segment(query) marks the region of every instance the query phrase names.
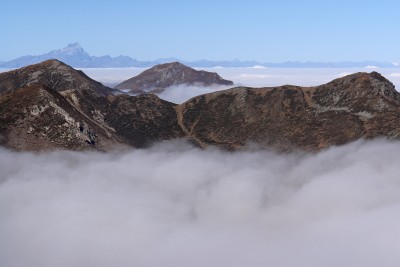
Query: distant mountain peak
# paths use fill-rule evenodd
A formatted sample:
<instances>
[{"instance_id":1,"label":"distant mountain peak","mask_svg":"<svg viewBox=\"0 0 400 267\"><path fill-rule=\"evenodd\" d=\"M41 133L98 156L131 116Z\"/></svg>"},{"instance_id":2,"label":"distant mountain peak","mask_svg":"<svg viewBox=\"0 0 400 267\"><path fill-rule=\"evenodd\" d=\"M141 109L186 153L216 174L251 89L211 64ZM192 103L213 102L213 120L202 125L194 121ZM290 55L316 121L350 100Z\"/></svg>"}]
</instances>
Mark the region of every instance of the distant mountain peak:
<instances>
[{"instance_id":1,"label":"distant mountain peak","mask_svg":"<svg viewBox=\"0 0 400 267\"><path fill-rule=\"evenodd\" d=\"M69 44L65 47L62 49L60 50L67 53L71 52L75 52L80 51L78 52L86 51L79 45L81 44L74 42L76 43Z\"/></svg>"},{"instance_id":2,"label":"distant mountain peak","mask_svg":"<svg viewBox=\"0 0 400 267\"><path fill-rule=\"evenodd\" d=\"M21 67L34 64L45 61L51 59L56 59L66 63L67 64L76 67L128 67L139 64L139 66L142 66L140 62L138 64L136 60L126 56L113 58L109 56L95 57L97 56L90 56L81 46L78 42L68 44L66 47L59 49L53 50L48 53L40 55L32 56L25 56L6 62L1 63L1 67L13 68L17 67Z\"/></svg>"},{"instance_id":3,"label":"distant mountain peak","mask_svg":"<svg viewBox=\"0 0 400 267\"><path fill-rule=\"evenodd\" d=\"M67 45L67 48L81 48L80 44L77 42L73 42L75 43L71 43Z\"/></svg>"},{"instance_id":4,"label":"distant mountain peak","mask_svg":"<svg viewBox=\"0 0 400 267\"><path fill-rule=\"evenodd\" d=\"M89 56L89 54L82 48L78 42L73 43L67 45L67 46L63 48L58 50L54 50L49 53L57 54L61 54L70 56L77 55L82 55Z\"/></svg>"},{"instance_id":5,"label":"distant mountain peak","mask_svg":"<svg viewBox=\"0 0 400 267\"><path fill-rule=\"evenodd\" d=\"M222 78L217 73L204 71L199 71L189 67L177 61L173 62L167 63L157 65L147 70L138 75L120 83L114 88L119 89L129 89L131 93L141 93L145 92L158 93L171 86L184 85L182 84L201 86L224 85L233 85L233 82Z\"/></svg>"},{"instance_id":6,"label":"distant mountain peak","mask_svg":"<svg viewBox=\"0 0 400 267\"><path fill-rule=\"evenodd\" d=\"M157 59L152 61L142 61L136 60L128 56L124 56L112 57L108 55L100 56L92 56L84 50L78 42L74 42L69 44L64 48L53 50L45 54L32 56L28 55L4 62L0 62L0 67L9 68L16 68L38 63L49 59L56 58L74 67L84 68L121 67L152 67L156 65L171 62L181 62L190 67L210 68L213 67L251 67L256 66L286 68L352 68L356 67L361 68L396 68L400 67L400 62L391 62L367 61L353 62L349 61L341 62L314 62L308 61L304 62L294 61L289 61L281 63L262 62L254 61L242 61L238 59L213 61L204 59L193 61L186 61L180 60L174 57Z\"/></svg>"}]
</instances>

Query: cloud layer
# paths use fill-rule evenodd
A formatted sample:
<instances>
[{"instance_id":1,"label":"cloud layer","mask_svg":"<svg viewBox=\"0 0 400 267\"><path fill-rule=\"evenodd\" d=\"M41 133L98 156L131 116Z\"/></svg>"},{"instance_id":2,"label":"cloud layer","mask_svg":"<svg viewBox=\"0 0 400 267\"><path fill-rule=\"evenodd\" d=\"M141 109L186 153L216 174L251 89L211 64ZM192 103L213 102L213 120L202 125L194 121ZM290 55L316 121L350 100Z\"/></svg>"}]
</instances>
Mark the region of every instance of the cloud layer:
<instances>
[{"instance_id":1,"label":"cloud layer","mask_svg":"<svg viewBox=\"0 0 400 267\"><path fill-rule=\"evenodd\" d=\"M247 68L201 68L210 72L216 72L225 79L232 80L235 84L234 86L266 87L273 86L279 86L287 84L302 86L314 86L323 84L329 82L334 79L348 75L357 72L371 72L372 70L366 67L364 68L264 68L257 67ZM88 76L109 86L114 86L119 83L140 73L146 69L138 68L120 68L88 69L82 69ZM208 87L184 86L176 86L169 88L164 92L159 95L162 99L176 103L181 103L195 96L220 90L230 88L228 87ZM400 76L397 69L391 68L381 68L373 70L379 72L396 85L397 91L400 86Z\"/></svg>"},{"instance_id":2,"label":"cloud layer","mask_svg":"<svg viewBox=\"0 0 400 267\"><path fill-rule=\"evenodd\" d=\"M203 151L181 143L164 143L145 150L122 151L108 154L100 153L57 152L44 154L18 153L0 150L0 266L28 266L32 267L63 266L101 267L110 266L189 266L325 266L398 266L400 259L400 231L398 225L400 218L400 142L375 141L371 142L358 142L324 151L317 154L276 154L264 151L224 152L212 149Z\"/></svg>"},{"instance_id":3,"label":"cloud layer","mask_svg":"<svg viewBox=\"0 0 400 267\"><path fill-rule=\"evenodd\" d=\"M179 104L183 103L193 97L204 94L210 93L221 90L228 89L233 87L235 86L220 86L216 85L207 87L197 86L181 85L179 86L174 86L167 88L161 93L157 94L159 97L163 99L174 103Z\"/></svg>"}]
</instances>

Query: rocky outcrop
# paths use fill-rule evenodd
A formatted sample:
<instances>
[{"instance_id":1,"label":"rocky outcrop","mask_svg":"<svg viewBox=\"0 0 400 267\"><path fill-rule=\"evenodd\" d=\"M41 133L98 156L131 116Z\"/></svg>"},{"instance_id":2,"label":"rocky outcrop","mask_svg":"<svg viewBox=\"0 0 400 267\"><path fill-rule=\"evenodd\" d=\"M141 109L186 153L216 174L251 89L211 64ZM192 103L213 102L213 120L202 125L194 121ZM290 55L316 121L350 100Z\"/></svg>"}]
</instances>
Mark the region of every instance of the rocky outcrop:
<instances>
[{"instance_id":1,"label":"rocky outcrop","mask_svg":"<svg viewBox=\"0 0 400 267\"><path fill-rule=\"evenodd\" d=\"M233 85L232 81L225 80L215 73L204 71L197 71L178 62L171 63L168 63L157 65L145 71L140 74L121 83L114 87L117 89L129 89L131 93L144 93L142 92L160 93L166 88L177 85L184 85L182 84L200 86L223 85Z\"/></svg>"},{"instance_id":2,"label":"rocky outcrop","mask_svg":"<svg viewBox=\"0 0 400 267\"><path fill-rule=\"evenodd\" d=\"M112 145L119 142L118 137L112 135L80 112L55 90L39 85L32 85L21 88L13 93L0 96L0 143L4 146L19 150L31 150L36 151L56 149L64 149L77 150L90 149L105 150L110 149Z\"/></svg>"},{"instance_id":3,"label":"rocky outcrop","mask_svg":"<svg viewBox=\"0 0 400 267\"><path fill-rule=\"evenodd\" d=\"M181 116L181 123L189 136L198 141L202 147L211 144L231 149L236 149L253 144L262 148L274 148L280 150L317 150L333 145L344 144L360 138L372 138L377 137L400 138L400 97L393 84L376 72L369 73L357 73L331 82L322 86L312 87L283 86L257 89L240 87L201 96L194 98L180 106Z\"/></svg>"},{"instance_id":4,"label":"rocky outcrop","mask_svg":"<svg viewBox=\"0 0 400 267\"><path fill-rule=\"evenodd\" d=\"M56 60L52 60L13 71L0 74L0 143L4 146L19 150L47 150L56 148L78 150L85 149L108 150L115 146L126 145L137 147L143 147L154 141L164 140L183 137L183 132L178 124L175 109L175 104L162 100L153 95L136 97L125 95L114 95L113 90L89 78L81 72L76 70Z\"/></svg>"},{"instance_id":5,"label":"rocky outcrop","mask_svg":"<svg viewBox=\"0 0 400 267\"><path fill-rule=\"evenodd\" d=\"M48 61L17 70L0 74L0 144L11 149L36 151L41 150L64 149L79 150L92 149L105 151L121 145L136 147L144 147L156 141L184 138L202 147L214 145L224 148L234 150L249 146L287 151L299 150L316 151L334 145L340 145L362 138L369 139L379 137L398 139L400 135L400 95L395 89L393 84L378 73L356 73L333 81L324 85L313 87L284 86L278 87L255 88L239 87L195 97L180 106L163 100L152 94L132 96L122 94L114 95L112 90L89 78L85 75L58 61Z\"/></svg>"}]
</instances>

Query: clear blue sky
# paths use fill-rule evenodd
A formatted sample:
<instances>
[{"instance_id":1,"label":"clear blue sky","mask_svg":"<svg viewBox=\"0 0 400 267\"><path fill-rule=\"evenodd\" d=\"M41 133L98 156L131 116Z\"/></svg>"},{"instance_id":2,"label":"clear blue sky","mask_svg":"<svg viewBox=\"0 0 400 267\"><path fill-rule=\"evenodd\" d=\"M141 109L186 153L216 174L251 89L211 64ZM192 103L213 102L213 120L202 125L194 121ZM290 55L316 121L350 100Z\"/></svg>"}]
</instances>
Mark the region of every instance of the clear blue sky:
<instances>
[{"instance_id":1,"label":"clear blue sky","mask_svg":"<svg viewBox=\"0 0 400 267\"><path fill-rule=\"evenodd\" d=\"M310 61L376 60L400 62L400 1L396 0L292 0L249 0L245 1L225 0L203 0L199 1L179 0L134 0L130 1L116 0L109 1L75 0L62 1L54 0L0 0L0 29L1 39L0 60L7 60L26 54L39 54L63 47L72 42L79 42L84 49L92 55L127 55L140 60L149 60L164 57L176 57L184 60L207 59L213 60L226 59L234 59L279 62L291 60Z\"/></svg>"}]
</instances>

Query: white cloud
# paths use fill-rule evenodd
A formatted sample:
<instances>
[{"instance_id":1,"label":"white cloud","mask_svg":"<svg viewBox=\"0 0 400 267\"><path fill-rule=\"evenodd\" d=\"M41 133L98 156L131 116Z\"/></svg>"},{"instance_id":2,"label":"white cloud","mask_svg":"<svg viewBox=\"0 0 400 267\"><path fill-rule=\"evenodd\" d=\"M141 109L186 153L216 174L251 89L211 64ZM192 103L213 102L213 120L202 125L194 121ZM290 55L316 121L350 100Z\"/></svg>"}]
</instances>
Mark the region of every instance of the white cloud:
<instances>
[{"instance_id":1,"label":"white cloud","mask_svg":"<svg viewBox=\"0 0 400 267\"><path fill-rule=\"evenodd\" d=\"M369 65L364 68L368 69L379 69L379 67L375 66Z\"/></svg>"},{"instance_id":2,"label":"white cloud","mask_svg":"<svg viewBox=\"0 0 400 267\"><path fill-rule=\"evenodd\" d=\"M193 97L200 95L230 88L234 87L234 85L226 86L216 86L218 85L206 87L196 86L185 85L181 85L179 86L173 86L165 89L162 93L158 94L157 95L161 98L170 102L180 104L188 100Z\"/></svg>"},{"instance_id":3,"label":"white cloud","mask_svg":"<svg viewBox=\"0 0 400 267\"><path fill-rule=\"evenodd\" d=\"M112 87L122 82L123 81L133 77L139 74L147 69L148 68L78 68L81 70L87 75L93 79L102 83L108 86Z\"/></svg>"},{"instance_id":4,"label":"white cloud","mask_svg":"<svg viewBox=\"0 0 400 267\"><path fill-rule=\"evenodd\" d=\"M60 267L69 266L101 267L108 266L212 266L364 266L397 266L400 261L400 233L398 225L400 218L400 164L400 142L375 141L371 142L359 142L313 154L276 154L264 151L224 152L212 149L204 151L175 142L159 144L150 149L108 153L91 153L57 152L45 154L17 153L0 150L0 266Z\"/></svg>"},{"instance_id":5,"label":"white cloud","mask_svg":"<svg viewBox=\"0 0 400 267\"><path fill-rule=\"evenodd\" d=\"M248 73L244 73L239 75L240 78L253 79L259 79L272 78L276 78L277 76L278 75L264 74L256 74Z\"/></svg>"},{"instance_id":6,"label":"white cloud","mask_svg":"<svg viewBox=\"0 0 400 267\"><path fill-rule=\"evenodd\" d=\"M236 85L240 85L254 87L261 87L280 86L286 84L291 84L301 86L314 86L323 84L329 82L334 79L348 75L357 72L366 72L365 68L305 68L201 68L207 71L216 72L225 79L232 80ZM90 77L110 86L113 86L123 81L140 73L146 69L140 68L111 68L109 69L81 69ZM176 99L179 101L185 100L196 95L196 91L200 94L215 91L214 88L198 88L192 87L194 92L189 94L186 90L175 90L169 94L164 94L167 99ZM380 68L379 72L398 86L400 82L399 76L391 75L396 71L392 68ZM177 95L178 91L182 92L183 96Z\"/></svg>"},{"instance_id":7,"label":"white cloud","mask_svg":"<svg viewBox=\"0 0 400 267\"><path fill-rule=\"evenodd\" d=\"M266 69L267 67L260 65L256 65L252 67L248 67L250 68L259 69Z\"/></svg>"},{"instance_id":8,"label":"white cloud","mask_svg":"<svg viewBox=\"0 0 400 267\"><path fill-rule=\"evenodd\" d=\"M352 72L342 72L338 74L337 77L342 77L352 74Z\"/></svg>"}]
</instances>

